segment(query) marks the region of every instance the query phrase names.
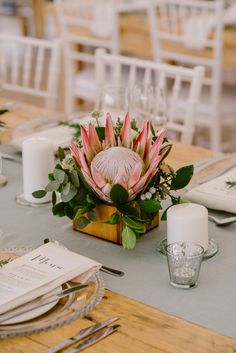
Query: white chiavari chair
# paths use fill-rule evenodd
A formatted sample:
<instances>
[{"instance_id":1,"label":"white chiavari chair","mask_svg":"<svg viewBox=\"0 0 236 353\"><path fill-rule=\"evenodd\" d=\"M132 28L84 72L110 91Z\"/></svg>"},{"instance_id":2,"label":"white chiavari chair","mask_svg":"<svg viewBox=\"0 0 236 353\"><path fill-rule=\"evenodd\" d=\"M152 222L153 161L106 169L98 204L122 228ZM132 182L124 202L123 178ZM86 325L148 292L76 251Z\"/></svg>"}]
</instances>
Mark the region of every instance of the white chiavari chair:
<instances>
[{"instance_id":1,"label":"white chiavari chair","mask_svg":"<svg viewBox=\"0 0 236 353\"><path fill-rule=\"evenodd\" d=\"M196 125L209 129L210 133L210 147L215 150L219 150L227 147L222 145L222 124L232 123L232 116L227 115L228 112L224 112L221 104L224 99L222 88L222 43L223 21L223 0L218 0L214 1L196 0L149 0L148 14L153 54L154 61L173 61L182 65L187 66L202 65L206 67L206 76L204 80L203 98L199 110L196 121Z\"/></svg>"},{"instance_id":2,"label":"white chiavari chair","mask_svg":"<svg viewBox=\"0 0 236 353\"><path fill-rule=\"evenodd\" d=\"M61 35L64 43L63 47L65 70L65 81L66 111L69 113L74 112L76 99L80 99L94 101L96 95L95 86L94 65L95 61L94 52L97 47L103 47L113 53L118 53L119 49L118 38L118 20L117 15L116 0L56 0L56 4L58 23Z\"/></svg>"},{"instance_id":3,"label":"white chiavari chair","mask_svg":"<svg viewBox=\"0 0 236 353\"><path fill-rule=\"evenodd\" d=\"M44 101L45 108L52 110L54 110L56 106L58 93L58 85L61 44L61 40L50 41L28 37L18 36L12 36L1 34L0 39L1 50L0 51L0 76L2 83L2 87L3 91L12 92L25 96L38 98Z\"/></svg>"},{"instance_id":4,"label":"white chiavari chair","mask_svg":"<svg viewBox=\"0 0 236 353\"><path fill-rule=\"evenodd\" d=\"M180 141L187 144L191 144L193 139L194 131L194 120L199 101L204 73L204 68L200 66L193 68L185 68L178 66L134 58L118 55L107 54L104 49L100 48L96 50L96 72L97 94L97 103L95 108L98 108L98 102L100 98L100 93L107 84L107 73L109 68L110 74L110 79L109 84L112 84L118 90L122 87L129 87L131 93L136 84L147 88L154 83L163 87L169 85L169 95L168 118L167 127L169 131L173 131L180 135ZM182 84L188 84L188 92L186 92L185 106L183 106L179 110L178 103L178 98L181 92ZM123 68L126 68L126 78L121 74ZM142 71L142 77L139 76ZM179 119L181 114L181 123Z\"/></svg>"}]
</instances>

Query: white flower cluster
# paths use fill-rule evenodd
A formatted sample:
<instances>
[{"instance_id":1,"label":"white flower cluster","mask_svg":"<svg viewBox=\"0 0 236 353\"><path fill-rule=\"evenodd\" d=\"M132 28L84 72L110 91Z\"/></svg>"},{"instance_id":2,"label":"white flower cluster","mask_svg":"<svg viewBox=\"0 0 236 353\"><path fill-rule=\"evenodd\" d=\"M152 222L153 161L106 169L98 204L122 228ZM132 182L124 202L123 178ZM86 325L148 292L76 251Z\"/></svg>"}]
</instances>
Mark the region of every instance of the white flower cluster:
<instances>
[{"instance_id":1,"label":"white flower cluster","mask_svg":"<svg viewBox=\"0 0 236 353\"><path fill-rule=\"evenodd\" d=\"M152 198L152 197L156 192L156 188L154 187L150 187L148 191L146 193L142 194L141 193L140 199L142 200L146 200L146 199L148 200Z\"/></svg>"},{"instance_id":2,"label":"white flower cluster","mask_svg":"<svg viewBox=\"0 0 236 353\"><path fill-rule=\"evenodd\" d=\"M63 160L61 164L64 170L65 169L71 171L74 169L75 163L74 159L72 155L73 154L67 154Z\"/></svg>"}]
</instances>

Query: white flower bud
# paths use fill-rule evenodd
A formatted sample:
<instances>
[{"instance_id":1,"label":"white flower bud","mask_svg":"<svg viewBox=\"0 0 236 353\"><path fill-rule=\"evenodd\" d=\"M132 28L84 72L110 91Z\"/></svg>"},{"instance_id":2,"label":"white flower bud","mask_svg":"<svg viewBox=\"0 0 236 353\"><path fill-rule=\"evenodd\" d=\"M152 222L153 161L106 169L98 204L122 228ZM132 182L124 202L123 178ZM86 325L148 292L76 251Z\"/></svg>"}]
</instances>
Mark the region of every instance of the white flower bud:
<instances>
[{"instance_id":1,"label":"white flower bud","mask_svg":"<svg viewBox=\"0 0 236 353\"><path fill-rule=\"evenodd\" d=\"M151 194L155 194L156 190L156 188L152 187L149 189L149 191Z\"/></svg>"},{"instance_id":2,"label":"white flower bud","mask_svg":"<svg viewBox=\"0 0 236 353\"><path fill-rule=\"evenodd\" d=\"M146 199L145 194L142 194L140 197L141 200L145 200Z\"/></svg>"},{"instance_id":3,"label":"white flower bud","mask_svg":"<svg viewBox=\"0 0 236 353\"><path fill-rule=\"evenodd\" d=\"M152 196L151 192L147 192L145 195L146 199L151 199L152 197Z\"/></svg>"}]
</instances>

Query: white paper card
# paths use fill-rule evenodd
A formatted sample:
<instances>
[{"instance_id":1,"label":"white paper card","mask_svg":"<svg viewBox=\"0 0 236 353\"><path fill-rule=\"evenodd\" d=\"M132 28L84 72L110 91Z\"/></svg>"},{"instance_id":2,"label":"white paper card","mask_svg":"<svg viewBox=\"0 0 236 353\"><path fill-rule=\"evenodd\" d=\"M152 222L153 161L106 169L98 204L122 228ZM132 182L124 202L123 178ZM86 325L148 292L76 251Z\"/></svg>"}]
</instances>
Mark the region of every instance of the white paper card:
<instances>
[{"instance_id":1,"label":"white paper card","mask_svg":"<svg viewBox=\"0 0 236 353\"><path fill-rule=\"evenodd\" d=\"M98 270L102 265L88 258L70 251L56 243L50 242L15 260L9 263L0 269L0 314L5 312L17 306L21 305L42 295L70 280L78 276L81 283L85 283L92 274Z\"/></svg>"},{"instance_id":2,"label":"white paper card","mask_svg":"<svg viewBox=\"0 0 236 353\"><path fill-rule=\"evenodd\" d=\"M228 188L226 185L226 181L236 180L236 166L226 173L208 182L198 186L186 193L185 196L188 199L193 202L199 203L207 207L212 209L225 211L227 212L236 213L236 188Z\"/></svg>"}]
</instances>

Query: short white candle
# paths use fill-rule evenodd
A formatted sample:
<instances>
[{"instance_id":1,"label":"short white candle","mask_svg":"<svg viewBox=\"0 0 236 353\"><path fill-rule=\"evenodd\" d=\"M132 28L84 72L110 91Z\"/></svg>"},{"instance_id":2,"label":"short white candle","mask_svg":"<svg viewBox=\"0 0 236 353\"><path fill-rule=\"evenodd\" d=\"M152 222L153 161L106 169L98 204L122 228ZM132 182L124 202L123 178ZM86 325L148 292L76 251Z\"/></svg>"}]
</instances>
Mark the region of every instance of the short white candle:
<instances>
[{"instance_id":1,"label":"short white candle","mask_svg":"<svg viewBox=\"0 0 236 353\"><path fill-rule=\"evenodd\" d=\"M37 199L32 196L32 192L41 189L45 188L48 183L48 174L53 171L54 165L54 161L53 144L49 139L45 138L27 138L23 143L22 153L23 167L23 191L24 199L29 202L34 203L41 203L49 201L51 198L50 194L48 194L44 197L40 199Z\"/></svg>"},{"instance_id":2,"label":"short white candle","mask_svg":"<svg viewBox=\"0 0 236 353\"><path fill-rule=\"evenodd\" d=\"M167 212L167 243L169 244L180 241L187 241L194 242L199 244L203 247L205 251L208 249L208 212L207 208L201 205L192 203L184 203L170 207Z\"/></svg>"}]
</instances>

